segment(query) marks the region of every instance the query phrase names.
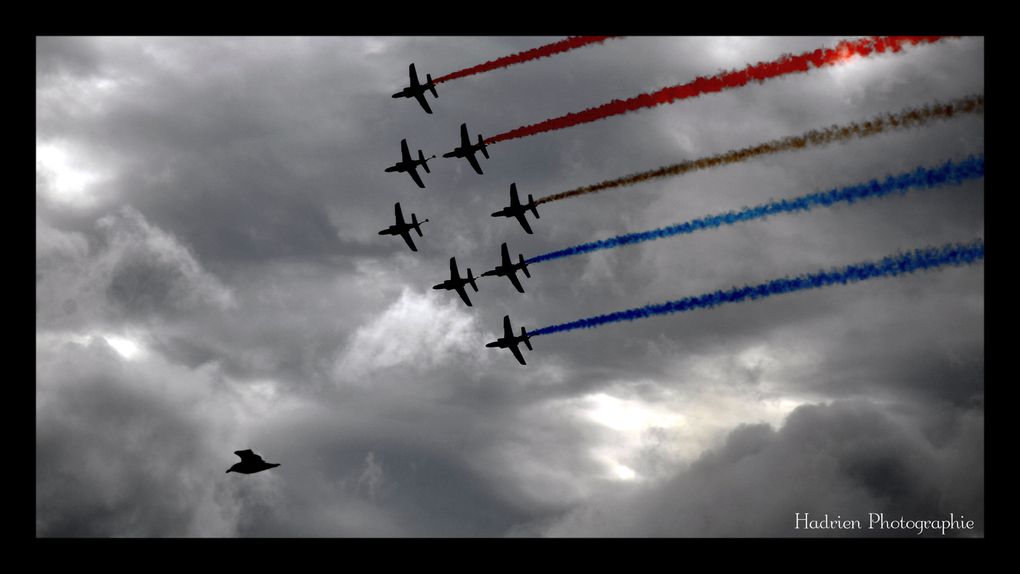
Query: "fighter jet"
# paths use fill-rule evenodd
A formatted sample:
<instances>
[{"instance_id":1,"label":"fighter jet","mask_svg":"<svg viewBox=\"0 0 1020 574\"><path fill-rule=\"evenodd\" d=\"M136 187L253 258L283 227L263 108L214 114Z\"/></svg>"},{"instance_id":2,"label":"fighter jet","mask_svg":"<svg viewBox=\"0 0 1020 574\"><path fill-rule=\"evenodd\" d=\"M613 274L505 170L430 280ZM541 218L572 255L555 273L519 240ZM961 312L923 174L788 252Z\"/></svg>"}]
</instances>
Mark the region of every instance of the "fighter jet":
<instances>
[{"instance_id":1,"label":"fighter jet","mask_svg":"<svg viewBox=\"0 0 1020 574\"><path fill-rule=\"evenodd\" d=\"M530 337L524 327L521 327L521 336L514 335L508 315L505 315L503 323L504 331L504 336L493 342L487 343L485 347L496 348L509 348L512 352L520 364L527 365L519 348L519 344L523 342L529 350L533 350L532 346L530 342Z\"/></svg>"},{"instance_id":2,"label":"fighter jet","mask_svg":"<svg viewBox=\"0 0 1020 574\"><path fill-rule=\"evenodd\" d=\"M487 144L484 143L481 134L478 135L477 144L471 144L465 122L461 124L461 145L450 152L443 155L444 158L466 158L478 175L483 173L476 159L474 154L479 151L488 159Z\"/></svg>"},{"instance_id":3,"label":"fighter jet","mask_svg":"<svg viewBox=\"0 0 1020 574\"><path fill-rule=\"evenodd\" d=\"M540 218L537 209L537 204L530 193L528 196L529 203L522 205L520 202L515 183L511 183L511 205L491 214L494 217L500 216L507 217L516 217L524 229L528 234L532 234L533 232L526 218L526 211L530 209L536 218Z\"/></svg>"},{"instance_id":4,"label":"fighter jet","mask_svg":"<svg viewBox=\"0 0 1020 574\"><path fill-rule=\"evenodd\" d=\"M398 162L384 170L386 172L408 172L420 189L425 187L416 170L417 166L422 166L427 173L431 173L426 163L437 156L434 155L426 159L423 154L422 150L419 149L417 160L413 159L410 155L406 139L401 140L401 149L402 159Z\"/></svg>"},{"instance_id":5,"label":"fighter jet","mask_svg":"<svg viewBox=\"0 0 1020 574\"><path fill-rule=\"evenodd\" d=\"M248 449L234 452L241 458L241 462L235 464L225 472L227 473L236 472L246 474L250 474L280 466L278 463L267 463L258 455L254 454L252 450Z\"/></svg>"},{"instance_id":6,"label":"fighter jet","mask_svg":"<svg viewBox=\"0 0 1020 574\"><path fill-rule=\"evenodd\" d=\"M496 266L493 270L484 272L481 276L506 276L520 293L525 293L515 273L519 268L526 276L530 278L530 274L527 269L527 265L523 257L523 254L519 254L519 263L512 263L509 256L507 245L504 241L501 247L501 264Z\"/></svg>"},{"instance_id":7,"label":"fighter jet","mask_svg":"<svg viewBox=\"0 0 1020 574\"><path fill-rule=\"evenodd\" d=\"M473 287L475 292L479 292L474 277L470 268L467 269L467 278L460 278L456 262L455 257L451 257L450 264L451 279L445 281L434 286L433 289L437 289L456 290L467 306L473 306L466 292L465 285L469 284Z\"/></svg>"},{"instance_id":8,"label":"fighter jet","mask_svg":"<svg viewBox=\"0 0 1020 574\"><path fill-rule=\"evenodd\" d=\"M412 224L405 223L400 206L399 201L395 205L395 213L396 223L379 232L380 235L401 235L412 251L418 251L411 238L409 231L414 228L420 237L424 237L420 227L421 224L430 221L426 219L420 222L417 219L416 214L412 213Z\"/></svg>"},{"instance_id":9,"label":"fighter jet","mask_svg":"<svg viewBox=\"0 0 1020 574\"><path fill-rule=\"evenodd\" d=\"M409 98L414 97L420 104L427 113L432 114L433 113L425 97L425 91L429 89L435 98L439 98L430 74L427 74L427 82L420 85L416 72L414 63L410 63L409 70L410 86L397 93L392 95L392 98Z\"/></svg>"}]
</instances>

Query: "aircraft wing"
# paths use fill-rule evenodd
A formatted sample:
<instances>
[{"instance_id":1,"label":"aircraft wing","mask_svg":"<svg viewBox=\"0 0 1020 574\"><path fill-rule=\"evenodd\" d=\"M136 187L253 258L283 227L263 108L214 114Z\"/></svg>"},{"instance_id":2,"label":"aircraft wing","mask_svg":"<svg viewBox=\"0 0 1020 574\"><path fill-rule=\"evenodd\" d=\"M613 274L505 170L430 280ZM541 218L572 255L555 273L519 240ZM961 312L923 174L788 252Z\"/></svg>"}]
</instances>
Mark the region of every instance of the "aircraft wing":
<instances>
[{"instance_id":1,"label":"aircraft wing","mask_svg":"<svg viewBox=\"0 0 1020 574\"><path fill-rule=\"evenodd\" d=\"M476 159L474 154L472 153L466 156L466 157L476 173L483 174L482 170Z\"/></svg>"},{"instance_id":2,"label":"aircraft wing","mask_svg":"<svg viewBox=\"0 0 1020 574\"><path fill-rule=\"evenodd\" d=\"M466 123L462 123L460 134L461 134L461 147L466 147L464 148L470 147L471 143L466 126Z\"/></svg>"},{"instance_id":3,"label":"aircraft wing","mask_svg":"<svg viewBox=\"0 0 1020 574\"><path fill-rule=\"evenodd\" d=\"M508 267L512 265L509 255L508 250L506 243L503 243L501 247L501 265Z\"/></svg>"},{"instance_id":4,"label":"aircraft wing","mask_svg":"<svg viewBox=\"0 0 1020 574\"><path fill-rule=\"evenodd\" d=\"M459 274L455 260L455 257L451 257L450 261L450 265L451 279L455 280L455 281L459 279Z\"/></svg>"},{"instance_id":5,"label":"aircraft wing","mask_svg":"<svg viewBox=\"0 0 1020 574\"><path fill-rule=\"evenodd\" d=\"M518 220L527 233L532 234L533 232L527 220L526 216L524 212L520 212L515 215Z\"/></svg>"},{"instance_id":6,"label":"aircraft wing","mask_svg":"<svg viewBox=\"0 0 1020 574\"><path fill-rule=\"evenodd\" d=\"M511 186L511 207L516 207L520 205L520 203L515 182Z\"/></svg>"},{"instance_id":7,"label":"aircraft wing","mask_svg":"<svg viewBox=\"0 0 1020 574\"><path fill-rule=\"evenodd\" d=\"M525 292L518 279L515 271L511 271L507 276L510 280L516 289L521 293Z\"/></svg>"},{"instance_id":8,"label":"aircraft wing","mask_svg":"<svg viewBox=\"0 0 1020 574\"><path fill-rule=\"evenodd\" d=\"M416 94L415 97L420 104L426 112L430 114L433 113L424 95L424 91L423 91Z\"/></svg>"},{"instance_id":9,"label":"aircraft wing","mask_svg":"<svg viewBox=\"0 0 1020 574\"><path fill-rule=\"evenodd\" d=\"M425 188L425 187L417 172L415 167L413 167L408 170L408 172L411 177L420 188Z\"/></svg>"},{"instance_id":10,"label":"aircraft wing","mask_svg":"<svg viewBox=\"0 0 1020 574\"><path fill-rule=\"evenodd\" d=\"M398 201L395 205L395 216L397 225L404 225L405 223L400 206Z\"/></svg>"},{"instance_id":11,"label":"aircraft wing","mask_svg":"<svg viewBox=\"0 0 1020 574\"><path fill-rule=\"evenodd\" d=\"M503 324L504 328L504 337L509 339L514 337L514 335L508 315L505 315Z\"/></svg>"},{"instance_id":12,"label":"aircraft wing","mask_svg":"<svg viewBox=\"0 0 1020 574\"><path fill-rule=\"evenodd\" d=\"M410 236L409 229L405 227L400 234L412 251L418 251Z\"/></svg>"},{"instance_id":13,"label":"aircraft wing","mask_svg":"<svg viewBox=\"0 0 1020 574\"><path fill-rule=\"evenodd\" d=\"M462 299L468 306L473 306L466 292L465 286L462 284L455 289Z\"/></svg>"},{"instance_id":14,"label":"aircraft wing","mask_svg":"<svg viewBox=\"0 0 1020 574\"><path fill-rule=\"evenodd\" d=\"M239 456L243 462L263 462L263 459L258 455L254 454L250 448L245 450L235 451L235 454Z\"/></svg>"},{"instance_id":15,"label":"aircraft wing","mask_svg":"<svg viewBox=\"0 0 1020 574\"><path fill-rule=\"evenodd\" d=\"M410 85L412 88L416 88L420 85L418 79L414 63L409 64L409 75Z\"/></svg>"},{"instance_id":16,"label":"aircraft wing","mask_svg":"<svg viewBox=\"0 0 1020 574\"><path fill-rule=\"evenodd\" d=\"M523 357L518 345L515 344L509 347L520 364L527 365Z\"/></svg>"},{"instance_id":17,"label":"aircraft wing","mask_svg":"<svg viewBox=\"0 0 1020 574\"><path fill-rule=\"evenodd\" d=\"M402 162L411 162L412 158L409 152L408 146L405 138L401 142L401 146Z\"/></svg>"}]
</instances>

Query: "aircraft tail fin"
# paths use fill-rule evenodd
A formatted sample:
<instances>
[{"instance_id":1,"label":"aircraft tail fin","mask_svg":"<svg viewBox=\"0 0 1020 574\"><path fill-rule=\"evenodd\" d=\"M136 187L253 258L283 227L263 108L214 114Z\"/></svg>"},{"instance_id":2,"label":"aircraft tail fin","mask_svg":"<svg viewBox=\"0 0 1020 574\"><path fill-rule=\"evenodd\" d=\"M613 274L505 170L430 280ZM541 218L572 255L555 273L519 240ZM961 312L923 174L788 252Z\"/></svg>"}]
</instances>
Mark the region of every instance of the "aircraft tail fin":
<instances>
[{"instance_id":1,"label":"aircraft tail fin","mask_svg":"<svg viewBox=\"0 0 1020 574\"><path fill-rule=\"evenodd\" d=\"M531 207L530 208L530 209L536 218L540 218L540 217L537 211L537 204L534 202L532 194L529 194L528 198L528 202Z\"/></svg>"},{"instance_id":2,"label":"aircraft tail fin","mask_svg":"<svg viewBox=\"0 0 1020 574\"><path fill-rule=\"evenodd\" d=\"M430 74L427 74L427 84L429 85L429 89L435 98L439 98L436 90L435 85Z\"/></svg>"},{"instance_id":3,"label":"aircraft tail fin","mask_svg":"<svg viewBox=\"0 0 1020 574\"><path fill-rule=\"evenodd\" d=\"M427 219L421 222L418 221L416 214L412 214L412 226L418 233L419 237L423 237L423 233L420 227L421 223L427 222Z\"/></svg>"},{"instance_id":4,"label":"aircraft tail fin","mask_svg":"<svg viewBox=\"0 0 1020 574\"><path fill-rule=\"evenodd\" d=\"M527 264L526 264L524 259L523 254L519 254L519 260L521 267L522 270L526 277L530 278L531 276L527 268Z\"/></svg>"},{"instance_id":5,"label":"aircraft tail fin","mask_svg":"<svg viewBox=\"0 0 1020 574\"><path fill-rule=\"evenodd\" d=\"M526 346L529 350L534 350L530 342L530 337L527 333L525 328L522 325L521 330L521 337L523 337L523 341Z\"/></svg>"},{"instance_id":6,"label":"aircraft tail fin","mask_svg":"<svg viewBox=\"0 0 1020 574\"><path fill-rule=\"evenodd\" d=\"M419 149L418 156L422 166L426 172L426 173L430 173L430 170L427 164L428 159L427 161L425 158L421 149Z\"/></svg>"},{"instance_id":7,"label":"aircraft tail fin","mask_svg":"<svg viewBox=\"0 0 1020 574\"><path fill-rule=\"evenodd\" d=\"M481 134L478 134L478 143L481 147L482 145L481 150L480 150L486 159L490 159L490 157L487 151L487 147L485 143L484 145L483 139Z\"/></svg>"},{"instance_id":8,"label":"aircraft tail fin","mask_svg":"<svg viewBox=\"0 0 1020 574\"><path fill-rule=\"evenodd\" d=\"M470 268L468 268L467 273L467 278L469 283L473 288L475 292L478 292L478 288L475 282L475 277L474 277Z\"/></svg>"}]
</instances>

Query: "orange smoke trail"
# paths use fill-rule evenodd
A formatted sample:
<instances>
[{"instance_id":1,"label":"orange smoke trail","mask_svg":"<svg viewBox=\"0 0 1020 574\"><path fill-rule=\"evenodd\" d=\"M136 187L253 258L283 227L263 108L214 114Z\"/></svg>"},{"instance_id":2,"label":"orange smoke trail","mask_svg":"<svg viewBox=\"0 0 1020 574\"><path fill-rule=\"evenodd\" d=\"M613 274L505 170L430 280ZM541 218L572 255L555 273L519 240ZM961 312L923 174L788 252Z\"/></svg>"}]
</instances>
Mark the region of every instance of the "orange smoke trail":
<instances>
[{"instance_id":1,"label":"orange smoke trail","mask_svg":"<svg viewBox=\"0 0 1020 574\"><path fill-rule=\"evenodd\" d=\"M539 198L536 203L541 204L598 192L603 190L636 184L650 179L682 175L688 172L741 162L760 156L805 148L809 146L818 146L876 135L890 130L903 129L922 126L934 120L951 118L957 115L969 113L984 113L984 95L974 95L943 104L936 103L918 108L907 109L897 114L886 114L861 123L854 122L840 126L835 126L767 142L757 145L667 166L614 179Z\"/></svg>"}]
</instances>

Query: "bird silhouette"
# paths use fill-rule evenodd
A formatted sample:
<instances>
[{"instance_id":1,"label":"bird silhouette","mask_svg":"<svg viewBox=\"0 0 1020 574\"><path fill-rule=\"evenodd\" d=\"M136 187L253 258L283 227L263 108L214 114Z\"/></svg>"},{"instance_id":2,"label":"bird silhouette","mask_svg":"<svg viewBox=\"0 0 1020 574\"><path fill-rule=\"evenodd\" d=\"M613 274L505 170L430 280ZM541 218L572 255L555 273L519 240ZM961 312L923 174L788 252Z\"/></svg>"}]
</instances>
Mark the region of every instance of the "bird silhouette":
<instances>
[{"instance_id":1,"label":"bird silhouette","mask_svg":"<svg viewBox=\"0 0 1020 574\"><path fill-rule=\"evenodd\" d=\"M235 454L241 458L241 462L236 463L226 471L226 473L235 472L246 474L250 474L280 466L278 463L266 463L260 456L255 454L251 449L235 451Z\"/></svg>"}]
</instances>

